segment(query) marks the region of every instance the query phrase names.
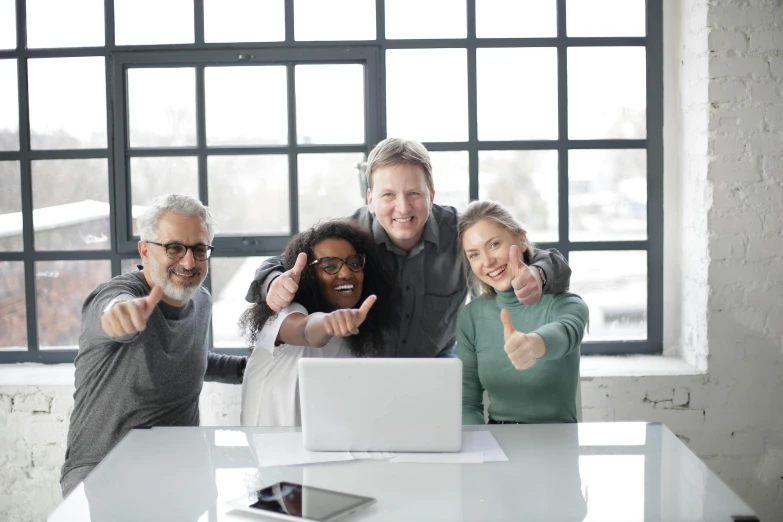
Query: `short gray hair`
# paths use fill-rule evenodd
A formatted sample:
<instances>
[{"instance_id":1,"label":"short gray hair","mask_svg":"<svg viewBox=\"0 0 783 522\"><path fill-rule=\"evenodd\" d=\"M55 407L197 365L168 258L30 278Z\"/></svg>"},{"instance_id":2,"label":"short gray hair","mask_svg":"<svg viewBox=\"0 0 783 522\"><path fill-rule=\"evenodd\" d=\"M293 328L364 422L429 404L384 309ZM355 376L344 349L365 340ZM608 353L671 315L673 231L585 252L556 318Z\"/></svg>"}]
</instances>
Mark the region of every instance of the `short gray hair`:
<instances>
[{"instance_id":1,"label":"short gray hair","mask_svg":"<svg viewBox=\"0 0 783 522\"><path fill-rule=\"evenodd\" d=\"M157 240L158 225L160 218L164 213L171 212L183 216L198 216L207 229L209 243L212 243L216 230L216 223L211 214L209 208L203 205L200 200L191 196L174 194L170 194L155 198L153 202L138 219L137 223L141 241Z\"/></svg>"}]
</instances>

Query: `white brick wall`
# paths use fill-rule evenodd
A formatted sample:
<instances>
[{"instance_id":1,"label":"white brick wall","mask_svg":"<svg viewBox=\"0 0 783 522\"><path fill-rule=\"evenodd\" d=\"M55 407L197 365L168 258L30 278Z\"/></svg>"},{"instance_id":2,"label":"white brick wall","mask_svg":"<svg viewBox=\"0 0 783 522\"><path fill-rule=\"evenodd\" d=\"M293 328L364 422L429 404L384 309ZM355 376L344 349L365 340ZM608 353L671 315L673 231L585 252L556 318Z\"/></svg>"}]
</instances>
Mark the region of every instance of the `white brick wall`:
<instances>
[{"instance_id":1,"label":"white brick wall","mask_svg":"<svg viewBox=\"0 0 783 522\"><path fill-rule=\"evenodd\" d=\"M666 29L666 234L666 354L679 354L707 374L698 376L644 377L612 377L588 379L583 382L584 421L653 420L666 423L767 521L783 521L783 366L783 176L783 8L778 0L684 0L664 2ZM58 481L73 386L0 386L0 520L41 520L60 500ZM237 425L239 408L239 388L208 383L201 399L203 425Z\"/></svg>"}]
</instances>

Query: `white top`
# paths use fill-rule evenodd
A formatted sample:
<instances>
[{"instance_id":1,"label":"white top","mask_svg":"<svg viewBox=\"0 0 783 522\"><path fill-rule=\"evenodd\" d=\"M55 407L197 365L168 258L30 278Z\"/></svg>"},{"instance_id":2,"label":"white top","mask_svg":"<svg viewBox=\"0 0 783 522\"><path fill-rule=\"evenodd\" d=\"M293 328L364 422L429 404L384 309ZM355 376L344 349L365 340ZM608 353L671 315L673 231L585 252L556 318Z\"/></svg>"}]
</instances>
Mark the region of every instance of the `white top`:
<instances>
[{"instance_id":1,"label":"white top","mask_svg":"<svg viewBox=\"0 0 783 522\"><path fill-rule=\"evenodd\" d=\"M334 337L322 348L284 344L274 346L281 326L287 316L296 312L308 315L306 309L298 303L291 303L264 326L260 332L254 349L248 360L242 388L242 404L240 420L242 426L301 426L298 387L298 359L305 357L353 357L343 337Z\"/></svg>"}]
</instances>

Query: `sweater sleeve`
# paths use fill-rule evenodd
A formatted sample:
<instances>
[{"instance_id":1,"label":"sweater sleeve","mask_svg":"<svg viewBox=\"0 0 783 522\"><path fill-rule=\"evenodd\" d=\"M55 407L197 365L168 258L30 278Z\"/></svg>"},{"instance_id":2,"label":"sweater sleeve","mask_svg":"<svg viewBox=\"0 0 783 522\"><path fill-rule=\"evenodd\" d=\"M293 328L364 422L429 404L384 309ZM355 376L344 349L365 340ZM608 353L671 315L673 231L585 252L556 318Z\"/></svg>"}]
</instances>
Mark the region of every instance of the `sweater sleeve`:
<instances>
[{"instance_id":1,"label":"sweater sleeve","mask_svg":"<svg viewBox=\"0 0 783 522\"><path fill-rule=\"evenodd\" d=\"M532 264L543 269L546 276L546 283L543 287L542 294L554 294L564 292L568 290L570 285L571 270L564 256L556 249L548 250L537 250L532 262Z\"/></svg>"},{"instance_id":2,"label":"sweater sleeve","mask_svg":"<svg viewBox=\"0 0 783 522\"><path fill-rule=\"evenodd\" d=\"M239 371L240 363L247 357L218 354L210 351L207 355L207 367L204 380L232 384L241 384L242 380L240 378Z\"/></svg>"},{"instance_id":3,"label":"sweater sleeve","mask_svg":"<svg viewBox=\"0 0 783 522\"><path fill-rule=\"evenodd\" d=\"M546 352L541 360L554 360L559 359L579 350L589 316L588 307L580 297L574 294L562 293L554 297L549 312L550 322L542 326L533 332L538 334L543 338L546 345Z\"/></svg>"},{"instance_id":4,"label":"sweater sleeve","mask_svg":"<svg viewBox=\"0 0 783 522\"><path fill-rule=\"evenodd\" d=\"M468 306L463 306L459 313L457 332L457 349L458 355L462 362L463 368L463 424L484 424L483 388L478 376L478 367L475 346L475 327Z\"/></svg>"}]
</instances>

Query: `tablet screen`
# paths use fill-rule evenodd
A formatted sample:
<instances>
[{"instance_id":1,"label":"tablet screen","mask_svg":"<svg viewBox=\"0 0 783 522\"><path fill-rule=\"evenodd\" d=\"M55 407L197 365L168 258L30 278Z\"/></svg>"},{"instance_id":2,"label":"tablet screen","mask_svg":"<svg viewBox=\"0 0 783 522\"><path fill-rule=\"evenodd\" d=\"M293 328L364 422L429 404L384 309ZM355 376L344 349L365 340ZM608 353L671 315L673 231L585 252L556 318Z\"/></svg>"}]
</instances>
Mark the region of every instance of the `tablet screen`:
<instances>
[{"instance_id":1,"label":"tablet screen","mask_svg":"<svg viewBox=\"0 0 783 522\"><path fill-rule=\"evenodd\" d=\"M371 498L348 494L286 482L281 482L255 492L256 502L249 501L248 508L283 514L294 517L318 521L326 521L338 515L346 513L366 504L373 502Z\"/></svg>"}]
</instances>

